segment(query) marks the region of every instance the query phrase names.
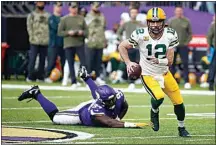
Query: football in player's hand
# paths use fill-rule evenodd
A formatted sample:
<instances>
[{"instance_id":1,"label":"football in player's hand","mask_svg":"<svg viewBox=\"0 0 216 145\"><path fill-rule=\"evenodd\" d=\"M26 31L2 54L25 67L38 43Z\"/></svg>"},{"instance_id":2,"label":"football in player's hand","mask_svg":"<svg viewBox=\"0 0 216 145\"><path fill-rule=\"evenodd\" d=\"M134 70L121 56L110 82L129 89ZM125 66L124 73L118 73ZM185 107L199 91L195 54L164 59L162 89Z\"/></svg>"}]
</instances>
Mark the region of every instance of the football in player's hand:
<instances>
[{"instance_id":1,"label":"football in player's hand","mask_svg":"<svg viewBox=\"0 0 216 145\"><path fill-rule=\"evenodd\" d=\"M139 78L141 74L141 70L142 70L140 65L138 63L135 68L134 66L133 69L134 71L129 73L129 75L128 73L129 78L134 79L138 79Z\"/></svg>"}]
</instances>

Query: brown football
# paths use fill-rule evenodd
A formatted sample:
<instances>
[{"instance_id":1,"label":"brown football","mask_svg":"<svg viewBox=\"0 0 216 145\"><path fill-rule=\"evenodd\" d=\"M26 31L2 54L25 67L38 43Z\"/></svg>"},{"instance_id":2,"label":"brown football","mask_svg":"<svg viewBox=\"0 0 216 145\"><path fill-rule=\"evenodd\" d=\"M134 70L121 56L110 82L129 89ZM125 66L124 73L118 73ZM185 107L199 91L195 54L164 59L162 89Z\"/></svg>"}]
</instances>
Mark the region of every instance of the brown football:
<instances>
[{"instance_id":1,"label":"brown football","mask_svg":"<svg viewBox=\"0 0 216 145\"><path fill-rule=\"evenodd\" d=\"M140 65L139 64L135 67L133 67L134 71L135 72L131 72L128 74L129 78L134 79L138 79L140 77L141 73L142 70Z\"/></svg>"}]
</instances>

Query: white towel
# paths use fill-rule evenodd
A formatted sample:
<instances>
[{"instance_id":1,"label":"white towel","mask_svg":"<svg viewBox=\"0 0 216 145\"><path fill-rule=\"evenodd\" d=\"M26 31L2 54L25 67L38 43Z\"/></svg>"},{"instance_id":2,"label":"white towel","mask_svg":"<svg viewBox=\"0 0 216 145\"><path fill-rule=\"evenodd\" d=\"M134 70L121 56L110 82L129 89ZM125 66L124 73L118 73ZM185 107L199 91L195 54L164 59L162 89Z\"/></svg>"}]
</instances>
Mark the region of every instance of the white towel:
<instances>
[{"instance_id":1,"label":"white towel","mask_svg":"<svg viewBox=\"0 0 216 145\"><path fill-rule=\"evenodd\" d=\"M158 80L158 84L159 83L161 88L165 88L164 83L164 77L162 76L154 76L154 78L157 82Z\"/></svg>"}]
</instances>

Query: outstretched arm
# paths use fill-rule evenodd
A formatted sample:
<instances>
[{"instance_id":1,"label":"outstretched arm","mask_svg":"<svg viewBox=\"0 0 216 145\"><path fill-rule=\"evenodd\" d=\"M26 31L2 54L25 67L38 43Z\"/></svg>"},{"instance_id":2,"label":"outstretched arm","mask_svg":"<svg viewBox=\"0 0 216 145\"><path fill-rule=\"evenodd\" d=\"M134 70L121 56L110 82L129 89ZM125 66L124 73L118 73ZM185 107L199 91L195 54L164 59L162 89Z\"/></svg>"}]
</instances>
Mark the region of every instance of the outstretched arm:
<instances>
[{"instance_id":1,"label":"outstretched arm","mask_svg":"<svg viewBox=\"0 0 216 145\"><path fill-rule=\"evenodd\" d=\"M93 121L99 126L107 127L116 128L141 128L145 126L149 126L149 124L145 123L135 123L125 122L119 121L115 119L113 119L105 115L95 115L97 116L92 116Z\"/></svg>"}]
</instances>

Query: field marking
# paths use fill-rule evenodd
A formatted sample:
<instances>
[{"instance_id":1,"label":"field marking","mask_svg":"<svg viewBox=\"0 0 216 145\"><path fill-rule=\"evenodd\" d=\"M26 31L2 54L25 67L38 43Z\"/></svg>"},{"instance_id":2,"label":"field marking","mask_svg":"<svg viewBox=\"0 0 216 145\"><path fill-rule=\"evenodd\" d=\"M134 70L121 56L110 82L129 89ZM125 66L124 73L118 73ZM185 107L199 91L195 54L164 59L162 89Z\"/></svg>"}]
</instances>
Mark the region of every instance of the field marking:
<instances>
[{"instance_id":1,"label":"field marking","mask_svg":"<svg viewBox=\"0 0 216 145\"><path fill-rule=\"evenodd\" d=\"M201 116L210 117L215 117L215 113L186 113L186 116L200 116L203 117ZM175 116L175 114L166 114L169 116Z\"/></svg>"},{"instance_id":2,"label":"field marking","mask_svg":"<svg viewBox=\"0 0 216 145\"><path fill-rule=\"evenodd\" d=\"M165 138L179 138L179 136L155 136L143 137L139 136L141 137L133 137L129 136L131 137L127 136L129 137L110 137L104 138L106 137L102 138L99 138L95 137L97 138L92 138L92 140L110 140L115 139L113 140L118 139L147 139L150 138L148 139L155 138L153 139L158 138L160 139ZM190 135L193 137L211 137L216 135Z\"/></svg>"},{"instance_id":3,"label":"field marking","mask_svg":"<svg viewBox=\"0 0 216 145\"><path fill-rule=\"evenodd\" d=\"M92 98L92 96L76 96L70 95L72 96L44 96L48 99L70 99L75 97L80 98L80 97L87 98ZM14 100L18 99L18 96L9 96L5 97L2 97L2 100ZM127 95L126 97L128 98L133 97L133 98L138 96ZM198 97L195 95L191 96L187 95L183 97ZM208 96L204 96L202 97L206 97Z\"/></svg>"},{"instance_id":4,"label":"field marking","mask_svg":"<svg viewBox=\"0 0 216 145\"><path fill-rule=\"evenodd\" d=\"M214 139L198 139L196 140L185 140L188 141L201 141L212 140L216 140Z\"/></svg>"},{"instance_id":5,"label":"field marking","mask_svg":"<svg viewBox=\"0 0 216 145\"><path fill-rule=\"evenodd\" d=\"M71 142L68 144L114 144L116 142Z\"/></svg>"},{"instance_id":6,"label":"field marking","mask_svg":"<svg viewBox=\"0 0 216 145\"><path fill-rule=\"evenodd\" d=\"M2 108L2 110L42 110L42 107L23 107L11 108L5 107L7 108ZM214 108L215 104L187 104L184 106L189 107L206 107L213 106ZM148 105L130 105L129 108L149 108L152 106ZM63 106L61 107L57 107L60 109L69 109L77 106ZM166 108L173 107L173 105L162 105L163 108Z\"/></svg>"},{"instance_id":7,"label":"field marking","mask_svg":"<svg viewBox=\"0 0 216 145\"><path fill-rule=\"evenodd\" d=\"M79 97L84 97L88 98L86 97L93 98L90 96L46 96L47 99L68 99L76 97L79 98L77 97L81 98ZM6 100L13 100L18 99L18 95L17 97L4 97L1 99Z\"/></svg>"},{"instance_id":8,"label":"field marking","mask_svg":"<svg viewBox=\"0 0 216 145\"><path fill-rule=\"evenodd\" d=\"M41 85L40 88L42 90L53 90L70 91L89 91L89 89L85 87L79 87L74 90L71 89L71 87L55 86L45 86ZM181 94L186 95L197 95L214 96L215 94L215 92L213 91L208 91L202 90L204 91L196 90L181 90ZM2 84L2 89L29 89L31 85L27 85L13 84ZM138 89L129 90L126 88L115 88L121 90L124 92L131 93L147 93L145 89L142 88Z\"/></svg>"},{"instance_id":9,"label":"field marking","mask_svg":"<svg viewBox=\"0 0 216 145\"><path fill-rule=\"evenodd\" d=\"M32 123L52 123L51 120L40 120L36 121L10 121L2 122L2 124L22 124L27 123L25 124ZM142 118L140 119L124 119L121 121L150 121L150 118ZM193 118L185 118L188 120L192 120L207 119L215 119L215 117L198 117L200 118L196 117L191 117ZM176 117L172 118L160 118L160 120L176 120Z\"/></svg>"}]
</instances>

